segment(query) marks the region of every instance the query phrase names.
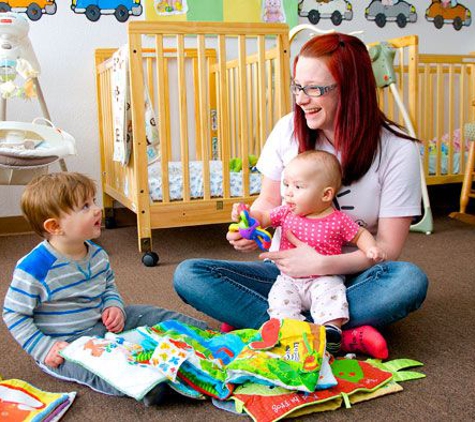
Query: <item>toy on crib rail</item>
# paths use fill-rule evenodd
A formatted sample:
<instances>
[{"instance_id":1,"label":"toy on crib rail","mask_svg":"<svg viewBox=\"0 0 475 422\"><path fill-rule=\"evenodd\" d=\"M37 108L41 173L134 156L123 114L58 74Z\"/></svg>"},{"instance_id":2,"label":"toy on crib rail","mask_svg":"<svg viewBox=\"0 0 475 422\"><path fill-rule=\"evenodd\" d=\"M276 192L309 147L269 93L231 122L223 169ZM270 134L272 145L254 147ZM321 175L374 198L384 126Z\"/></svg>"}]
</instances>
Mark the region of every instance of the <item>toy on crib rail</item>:
<instances>
[{"instance_id":1,"label":"toy on crib rail","mask_svg":"<svg viewBox=\"0 0 475 422\"><path fill-rule=\"evenodd\" d=\"M246 204L241 203L239 206L239 215L240 219L238 223L233 223L229 226L229 230L235 232L239 231L241 236L246 239L255 241L261 250L266 251L269 249L271 242L272 237L270 233L261 227L260 226L260 222L250 216L249 209Z\"/></svg>"}]
</instances>

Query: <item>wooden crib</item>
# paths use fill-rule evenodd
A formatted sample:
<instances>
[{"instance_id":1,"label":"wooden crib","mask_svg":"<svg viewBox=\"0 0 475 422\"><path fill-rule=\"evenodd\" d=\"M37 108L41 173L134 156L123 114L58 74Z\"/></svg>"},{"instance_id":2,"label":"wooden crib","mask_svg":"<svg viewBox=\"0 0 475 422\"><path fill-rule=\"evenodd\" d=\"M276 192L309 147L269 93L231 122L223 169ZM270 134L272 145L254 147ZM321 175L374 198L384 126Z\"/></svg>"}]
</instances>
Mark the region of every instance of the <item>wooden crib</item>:
<instances>
[{"instance_id":1,"label":"wooden crib","mask_svg":"<svg viewBox=\"0 0 475 422\"><path fill-rule=\"evenodd\" d=\"M475 120L475 112L470 105L475 96L475 55L446 55L418 54L418 36L407 36L387 41L397 49L395 65L400 95L408 111L417 136L422 141L421 152L425 178L428 185L462 182L468 154L468 144L463 133L464 124ZM380 101L385 112L391 119L403 124L402 117L389 90L380 91Z\"/></svg>"},{"instance_id":2,"label":"wooden crib","mask_svg":"<svg viewBox=\"0 0 475 422\"><path fill-rule=\"evenodd\" d=\"M151 230L157 228L197 225L228 222L233 202L252 203L258 192L251 192L253 156L258 156L270 131L278 119L290 111L289 72L290 64L288 28L285 24L268 24L157 22L137 21L128 23L128 40L133 141L131 159L126 165L113 161L115 137L112 119L112 56L115 49L98 49L95 55L99 126L100 132L103 200L107 227L114 223L114 200L134 212L137 217L139 249L144 252L143 261L145 265L156 265L159 256L152 251ZM144 89L147 89L158 120L159 145L158 150L159 162L148 165L144 103ZM155 165L161 167L161 195L152 201L149 180L149 169ZM197 176L192 172L195 167L199 168L202 190L201 197L195 197L190 192ZM213 164L219 168L221 192L213 192ZM179 198L171 194L171 181L177 171L180 181ZM237 180L237 192L232 182Z\"/></svg>"}]
</instances>

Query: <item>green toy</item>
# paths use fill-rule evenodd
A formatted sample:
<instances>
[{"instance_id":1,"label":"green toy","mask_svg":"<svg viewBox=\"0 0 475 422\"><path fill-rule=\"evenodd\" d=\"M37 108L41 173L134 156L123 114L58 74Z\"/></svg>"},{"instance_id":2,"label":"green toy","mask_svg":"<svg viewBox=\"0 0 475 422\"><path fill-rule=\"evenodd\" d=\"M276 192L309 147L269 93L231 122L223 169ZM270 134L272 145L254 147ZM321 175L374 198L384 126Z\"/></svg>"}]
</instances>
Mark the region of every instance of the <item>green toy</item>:
<instances>
[{"instance_id":1,"label":"green toy","mask_svg":"<svg viewBox=\"0 0 475 422\"><path fill-rule=\"evenodd\" d=\"M232 158L229 163L229 167L231 172L240 172L242 169L242 158L235 157L237 158ZM257 163L258 158L254 155L250 154L248 157L249 167L250 168L252 169Z\"/></svg>"}]
</instances>

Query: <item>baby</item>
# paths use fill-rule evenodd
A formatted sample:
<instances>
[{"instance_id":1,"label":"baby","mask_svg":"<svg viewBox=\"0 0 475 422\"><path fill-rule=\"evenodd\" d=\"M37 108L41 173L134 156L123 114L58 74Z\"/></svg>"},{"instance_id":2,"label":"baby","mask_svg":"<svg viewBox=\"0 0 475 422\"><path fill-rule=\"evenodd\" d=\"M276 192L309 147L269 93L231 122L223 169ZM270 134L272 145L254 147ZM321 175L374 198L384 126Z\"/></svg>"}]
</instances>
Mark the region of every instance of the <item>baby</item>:
<instances>
[{"instance_id":1,"label":"baby","mask_svg":"<svg viewBox=\"0 0 475 422\"><path fill-rule=\"evenodd\" d=\"M342 245L349 243L354 244L376 263L386 259L386 253L380 248L372 235L365 229L359 226L347 215L333 208L333 200L341 185L341 167L335 155L322 151L308 151L298 155L285 167L283 179L285 204L266 212L255 210L250 211L251 216L259 221L262 227L282 227L282 236L279 249L284 250L296 247L284 235L290 231L300 240L313 247L319 254L328 255L342 254ZM273 285L268 298L269 306L268 313L271 318L287 318L304 320L303 311L310 311L314 323L325 326L327 335L327 350L331 353L337 353L341 346L341 326L349 321L349 312L343 276L335 275L318 276L310 274L303 278L294 278L282 272ZM234 204L232 217L235 221L238 217L238 204Z\"/></svg>"}]
</instances>

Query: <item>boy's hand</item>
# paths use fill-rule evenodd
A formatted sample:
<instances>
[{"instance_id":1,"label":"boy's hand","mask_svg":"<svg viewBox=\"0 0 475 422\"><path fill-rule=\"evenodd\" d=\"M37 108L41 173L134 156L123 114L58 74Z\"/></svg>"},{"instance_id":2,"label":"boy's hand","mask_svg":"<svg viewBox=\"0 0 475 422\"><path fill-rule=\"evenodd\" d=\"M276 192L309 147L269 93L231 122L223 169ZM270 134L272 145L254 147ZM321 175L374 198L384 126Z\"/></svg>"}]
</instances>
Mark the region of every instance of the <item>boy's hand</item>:
<instances>
[{"instance_id":1,"label":"boy's hand","mask_svg":"<svg viewBox=\"0 0 475 422\"><path fill-rule=\"evenodd\" d=\"M121 332L123 330L125 322L124 315L121 309L117 307L107 307L102 314L102 320L104 324L108 331L115 333Z\"/></svg>"},{"instance_id":2,"label":"boy's hand","mask_svg":"<svg viewBox=\"0 0 475 422\"><path fill-rule=\"evenodd\" d=\"M366 253L367 258L371 259L375 262L381 262L387 259L387 255L385 251L380 248L376 246L373 246L368 249Z\"/></svg>"},{"instance_id":3,"label":"boy's hand","mask_svg":"<svg viewBox=\"0 0 475 422\"><path fill-rule=\"evenodd\" d=\"M64 358L59 354L59 351L65 348L70 344L64 341L57 341L53 346L48 353L45 359L45 364L53 368L57 368L59 366L64 362Z\"/></svg>"}]
</instances>

